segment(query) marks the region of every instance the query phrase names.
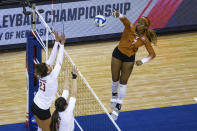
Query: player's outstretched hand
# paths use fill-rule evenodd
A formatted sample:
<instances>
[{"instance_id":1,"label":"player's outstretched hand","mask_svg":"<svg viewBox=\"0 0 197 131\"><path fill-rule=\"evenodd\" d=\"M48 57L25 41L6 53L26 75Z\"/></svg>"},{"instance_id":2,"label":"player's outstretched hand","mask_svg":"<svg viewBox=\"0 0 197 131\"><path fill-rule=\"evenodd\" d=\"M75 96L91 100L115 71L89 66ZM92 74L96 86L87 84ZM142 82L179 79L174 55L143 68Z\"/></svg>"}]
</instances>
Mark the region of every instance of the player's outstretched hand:
<instances>
[{"instance_id":1,"label":"player's outstretched hand","mask_svg":"<svg viewBox=\"0 0 197 131\"><path fill-rule=\"evenodd\" d=\"M72 73L73 74L77 75L78 70L76 66L73 66Z\"/></svg>"},{"instance_id":2,"label":"player's outstretched hand","mask_svg":"<svg viewBox=\"0 0 197 131\"><path fill-rule=\"evenodd\" d=\"M66 38L63 32L60 37L61 43L63 46L66 41Z\"/></svg>"},{"instance_id":3,"label":"player's outstretched hand","mask_svg":"<svg viewBox=\"0 0 197 131\"><path fill-rule=\"evenodd\" d=\"M137 60L136 63L137 66L139 66L143 64L141 60Z\"/></svg>"},{"instance_id":4,"label":"player's outstretched hand","mask_svg":"<svg viewBox=\"0 0 197 131\"><path fill-rule=\"evenodd\" d=\"M53 32L55 36L56 42L59 42L60 41L60 37L58 36L58 32L54 31Z\"/></svg>"},{"instance_id":5,"label":"player's outstretched hand","mask_svg":"<svg viewBox=\"0 0 197 131\"><path fill-rule=\"evenodd\" d=\"M112 17L113 16L116 18L120 16L120 13L117 11L115 9L112 13Z\"/></svg>"}]
</instances>

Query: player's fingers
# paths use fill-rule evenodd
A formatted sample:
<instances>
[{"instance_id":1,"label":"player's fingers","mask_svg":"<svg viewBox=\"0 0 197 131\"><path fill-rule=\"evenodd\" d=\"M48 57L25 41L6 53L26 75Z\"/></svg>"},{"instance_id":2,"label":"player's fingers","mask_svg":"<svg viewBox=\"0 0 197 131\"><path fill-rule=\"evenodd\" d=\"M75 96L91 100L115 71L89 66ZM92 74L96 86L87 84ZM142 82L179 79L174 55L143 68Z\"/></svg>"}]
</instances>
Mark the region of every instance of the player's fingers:
<instances>
[{"instance_id":1,"label":"player's fingers","mask_svg":"<svg viewBox=\"0 0 197 131\"><path fill-rule=\"evenodd\" d=\"M77 67L75 66L74 65L73 69L76 74L78 71Z\"/></svg>"},{"instance_id":2,"label":"player's fingers","mask_svg":"<svg viewBox=\"0 0 197 131\"><path fill-rule=\"evenodd\" d=\"M138 66L138 64L136 60L135 64Z\"/></svg>"},{"instance_id":3,"label":"player's fingers","mask_svg":"<svg viewBox=\"0 0 197 131\"><path fill-rule=\"evenodd\" d=\"M76 66L75 67L74 65L73 70L76 74Z\"/></svg>"},{"instance_id":4,"label":"player's fingers","mask_svg":"<svg viewBox=\"0 0 197 131\"><path fill-rule=\"evenodd\" d=\"M118 12L117 11L113 11L115 12L112 12L112 17L113 15L116 19L117 17Z\"/></svg>"}]
</instances>

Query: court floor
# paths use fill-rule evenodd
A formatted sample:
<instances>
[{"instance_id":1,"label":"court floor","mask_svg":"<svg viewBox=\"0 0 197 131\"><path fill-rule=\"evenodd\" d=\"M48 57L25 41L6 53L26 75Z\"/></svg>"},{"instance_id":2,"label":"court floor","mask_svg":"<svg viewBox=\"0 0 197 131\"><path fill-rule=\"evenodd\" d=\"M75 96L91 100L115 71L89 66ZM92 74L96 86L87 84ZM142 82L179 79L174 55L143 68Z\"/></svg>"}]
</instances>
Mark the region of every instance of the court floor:
<instances>
[{"instance_id":1,"label":"court floor","mask_svg":"<svg viewBox=\"0 0 197 131\"><path fill-rule=\"evenodd\" d=\"M192 99L197 96L197 33L186 33L184 34L162 36L158 38L158 45L154 47L157 56L154 60L141 66L135 66L132 74L129 80L127 90L127 94L121 111L127 111L171 106L192 104L197 103ZM26 80L25 57L25 51L16 52L2 53L0 55L0 103L0 125L14 123L25 122L26 102ZM81 72L85 77L98 96L107 108L109 111L109 102L111 95L110 81L111 81L110 65L111 59L111 53L118 43L117 41L87 44L71 46L65 46L65 48ZM136 60L145 57L147 53L144 47L140 48L136 57Z\"/></svg>"}]
</instances>

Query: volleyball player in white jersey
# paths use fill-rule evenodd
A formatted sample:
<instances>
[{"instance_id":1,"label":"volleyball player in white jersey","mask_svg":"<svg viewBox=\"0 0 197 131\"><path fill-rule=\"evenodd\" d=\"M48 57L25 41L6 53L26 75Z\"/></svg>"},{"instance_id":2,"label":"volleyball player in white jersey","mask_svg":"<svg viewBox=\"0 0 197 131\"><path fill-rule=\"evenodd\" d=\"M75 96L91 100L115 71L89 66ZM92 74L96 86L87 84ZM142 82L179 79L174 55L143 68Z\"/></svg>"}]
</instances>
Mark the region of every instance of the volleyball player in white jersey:
<instances>
[{"instance_id":1,"label":"volleyball player in white jersey","mask_svg":"<svg viewBox=\"0 0 197 131\"><path fill-rule=\"evenodd\" d=\"M31 105L31 110L39 127L38 129L42 128L42 131L48 131L50 130L49 127L51 119L50 107L53 101L54 99L55 101L56 94L58 87L58 77L61 67L63 59L64 45L66 39L64 35L58 36L58 33L54 32L56 39L56 41L52 50L52 52L49 59L45 62L47 63L38 64L36 65L35 70L35 76L36 74L39 78L39 87L38 91L35 96L33 102L32 107ZM54 61L56 57L57 48L58 48L59 41L61 41L55 67L52 70L52 66Z\"/></svg>"},{"instance_id":2,"label":"volleyball player in white jersey","mask_svg":"<svg viewBox=\"0 0 197 131\"><path fill-rule=\"evenodd\" d=\"M69 100L68 102L69 91L69 87L68 72L67 67L65 70L66 73L65 74L64 86L64 90L62 94L62 96L57 99L56 98L55 104L55 108L56 108L52 116L52 118L50 126L51 131L73 131L74 129L74 116L73 112L75 107L77 91L77 84L76 80L77 76L77 69L74 65L72 73L73 85L70 99Z\"/></svg>"}]
</instances>

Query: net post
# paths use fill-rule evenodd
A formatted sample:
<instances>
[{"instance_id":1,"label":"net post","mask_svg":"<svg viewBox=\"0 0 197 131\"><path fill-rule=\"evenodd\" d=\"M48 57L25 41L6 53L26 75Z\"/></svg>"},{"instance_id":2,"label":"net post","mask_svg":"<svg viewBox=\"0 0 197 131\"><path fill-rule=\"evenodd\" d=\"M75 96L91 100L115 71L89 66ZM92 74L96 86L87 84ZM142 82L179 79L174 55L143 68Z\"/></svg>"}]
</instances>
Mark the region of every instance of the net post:
<instances>
[{"instance_id":1,"label":"net post","mask_svg":"<svg viewBox=\"0 0 197 131\"><path fill-rule=\"evenodd\" d=\"M27 111L27 119L26 126L29 127L30 131L36 128L37 128L37 124L36 124L35 120L31 111L31 105L32 105L35 94L37 91L39 87L39 82L38 78L34 75L35 69L35 65L34 60L37 60L40 64L42 60L41 49L42 49L40 44L39 43L35 38L35 37L31 31L30 30L27 34L26 54L26 59L27 77Z\"/></svg>"},{"instance_id":2,"label":"net post","mask_svg":"<svg viewBox=\"0 0 197 131\"><path fill-rule=\"evenodd\" d=\"M34 2L32 5L32 30L35 31L36 29L36 22L35 24L36 16L36 10L35 12L36 8L36 4Z\"/></svg>"}]
</instances>

